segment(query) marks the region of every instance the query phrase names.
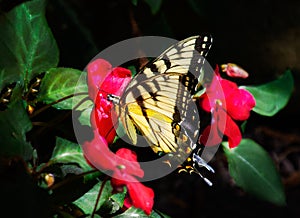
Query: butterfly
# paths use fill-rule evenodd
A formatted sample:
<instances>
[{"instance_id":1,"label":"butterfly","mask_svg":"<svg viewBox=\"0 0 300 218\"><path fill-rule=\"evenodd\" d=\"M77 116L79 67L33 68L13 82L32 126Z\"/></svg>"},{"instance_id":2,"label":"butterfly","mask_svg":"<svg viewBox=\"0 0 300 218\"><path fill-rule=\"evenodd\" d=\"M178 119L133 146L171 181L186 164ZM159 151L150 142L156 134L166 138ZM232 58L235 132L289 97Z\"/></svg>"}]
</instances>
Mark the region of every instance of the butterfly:
<instances>
[{"instance_id":1,"label":"butterfly","mask_svg":"<svg viewBox=\"0 0 300 218\"><path fill-rule=\"evenodd\" d=\"M206 56L212 45L212 37L208 35L190 37L178 42L167 49L158 57L144 66L131 81L121 96L117 96L110 94L106 98L113 103L129 138L133 144L137 144L139 133L144 137L154 152L160 154L170 154L170 163L186 163L181 166L181 170L198 173L209 185L210 181L202 176L197 168L204 167L213 172L213 170L199 155L200 148L197 143L199 135L200 124L199 113L193 97L201 85L204 76L202 70Z\"/></svg>"}]
</instances>

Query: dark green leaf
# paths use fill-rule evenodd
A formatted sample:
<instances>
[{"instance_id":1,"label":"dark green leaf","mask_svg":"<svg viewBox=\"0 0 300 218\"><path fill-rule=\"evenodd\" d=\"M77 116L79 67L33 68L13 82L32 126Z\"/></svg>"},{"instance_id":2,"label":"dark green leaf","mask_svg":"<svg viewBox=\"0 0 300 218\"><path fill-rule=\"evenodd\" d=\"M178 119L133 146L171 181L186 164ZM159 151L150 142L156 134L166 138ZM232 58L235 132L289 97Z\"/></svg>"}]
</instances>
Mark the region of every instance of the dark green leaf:
<instances>
[{"instance_id":1,"label":"dark green leaf","mask_svg":"<svg viewBox=\"0 0 300 218\"><path fill-rule=\"evenodd\" d=\"M162 2L162 0L144 0L148 5L150 8L152 14L155 15L160 9Z\"/></svg>"},{"instance_id":2,"label":"dark green leaf","mask_svg":"<svg viewBox=\"0 0 300 218\"><path fill-rule=\"evenodd\" d=\"M150 217L152 218L171 218L171 217L157 210L156 210L154 211L150 214Z\"/></svg>"},{"instance_id":3,"label":"dark green leaf","mask_svg":"<svg viewBox=\"0 0 300 218\"><path fill-rule=\"evenodd\" d=\"M138 0L131 0L132 4L135 6L137 6Z\"/></svg>"},{"instance_id":4,"label":"dark green leaf","mask_svg":"<svg viewBox=\"0 0 300 218\"><path fill-rule=\"evenodd\" d=\"M229 165L229 170L230 174L238 186L239 186L249 193L254 195L263 200L271 202L278 205L285 205L285 195L279 174L272 160L267 152L263 148L253 141L249 139L243 139L237 148L230 149L227 142L222 143L224 151L228 161Z\"/></svg>"},{"instance_id":5,"label":"dark green leaf","mask_svg":"<svg viewBox=\"0 0 300 218\"><path fill-rule=\"evenodd\" d=\"M45 1L41 0L37 0L35 1L29 1L18 6L8 13L6 14L2 14L0 18L0 64L1 74L0 72L1 89L7 84L12 82L19 81L26 87L31 79L37 75L49 69L49 68L57 66L58 62L58 50L56 42L47 24L45 16Z\"/></svg>"},{"instance_id":6,"label":"dark green leaf","mask_svg":"<svg viewBox=\"0 0 300 218\"><path fill-rule=\"evenodd\" d=\"M100 213L98 214L114 214L118 212L123 206L125 194L124 193L124 198L123 195L124 192L122 193L113 194L107 201L106 200L100 208L98 212Z\"/></svg>"},{"instance_id":7,"label":"dark green leaf","mask_svg":"<svg viewBox=\"0 0 300 218\"><path fill-rule=\"evenodd\" d=\"M247 123L247 119L246 121L242 122L241 126L241 130L244 134L246 127Z\"/></svg>"},{"instance_id":8,"label":"dark green leaf","mask_svg":"<svg viewBox=\"0 0 300 218\"><path fill-rule=\"evenodd\" d=\"M103 182L99 182L91 189L85 194L81 197L75 201L73 203L77 206L86 214L90 214L92 213L95 206L97 197L99 193L102 183ZM101 195L99 201L97 205L97 210L102 206L104 202L108 200L111 195L112 189L110 182L106 182L103 189L102 190Z\"/></svg>"},{"instance_id":9,"label":"dark green leaf","mask_svg":"<svg viewBox=\"0 0 300 218\"><path fill-rule=\"evenodd\" d=\"M269 83L257 86L245 86L245 90L246 89L251 92L256 100L256 105L253 110L254 111L259 114L267 116L272 116L276 114L280 110L285 107L289 100L293 91L294 87L293 77L291 71L287 70L284 74L277 79Z\"/></svg>"},{"instance_id":10,"label":"dark green leaf","mask_svg":"<svg viewBox=\"0 0 300 218\"><path fill-rule=\"evenodd\" d=\"M80 145L74 143L64 139L57 137L56 144L56 145L52 154L52 156L50 159L49 164L62 163L76 163L85 171L93 170L92 169L87 163L83 155L83 153Z\"/></svg>"},{"instance_id":11,"label":"dark green leaf","mask_svg":"<svg viewBox=\"0 0 300 218\"><path fill-rule=\"evenodd\" d=\"M59 109L72 109L85 98L88 97L88 89L86 81L86 73L79 70L68 68L53 68L46 72L41 85L40 89L40 93L38 96L38 101L42 101L48 104L59 100L65 98L69 96L70 97L56 104L52 105ZM87 101L76 110L88 108L91 104L91 102ZM75 93L76 95L72 97Z\"/></svg>"},{"instance_id":12,"label":"dark green leaf","mask_svg":"<svg viewBox=\"0 0 300 218\"><path fill-rule=\"evenodd\" d=\"M63 177L65 177L70 174L79 175L83 173L83 169L78 166L79 165L71 164L65 164L61 166L60 165L61 175Z\"/></svg>"},{"instance_id":13,"label":"dark green leaf","mask_svg":"<svg viewBox=\"0 0 300 218\"><path fill-rule=\"evenodd\" d=\"M196 13L199 15L203 15L205 10L202 8L204 8L204 4L205 2L197 0L188 0L188 2L190 6L194 11Z\"/></svg>"},{"instance_id":14,"label":"dark green leaf","mask_svg":"<svg viewBox=\"0 0 300 218\"><path fill-rule=\"evenodd\" d=\"M0 135L1 141L0 152L2 156L7 156L9 157L17 155L22 157L26 160L28 160L32 157L33 149L31 145L26 141L26 134L32 127L31 122L25 109L24 103L21 99L10 103L9 108L4 111L0 111Z\"/></svg>"},{"instance_id":15,"label":"dark green leaf","mask_svg":"<svg viewBox=\"0 0 300 218\"><path fill-rule=\"evenodd\" d=\"M135 77L136 74L138 73L136 67L133 65L129 66L128 65L128 69L132 72L131 73L132 78Z\"/></svg>"}]
</instances>

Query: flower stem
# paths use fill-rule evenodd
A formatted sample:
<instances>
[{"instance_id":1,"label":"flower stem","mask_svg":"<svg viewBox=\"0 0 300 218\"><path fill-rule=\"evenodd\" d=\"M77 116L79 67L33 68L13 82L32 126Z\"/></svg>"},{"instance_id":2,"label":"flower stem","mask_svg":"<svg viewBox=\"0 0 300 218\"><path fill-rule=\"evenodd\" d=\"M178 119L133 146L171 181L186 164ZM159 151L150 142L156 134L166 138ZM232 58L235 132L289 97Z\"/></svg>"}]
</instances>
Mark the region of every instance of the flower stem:
<instances>
[{"instance_id":1,"label":"flower stem","mask_svg":"<svg viewBox=\"0 0 300 218\"><path fill-rule=\"evenodd\" d=\"M98 203L99 203L100 197L104 188L105 185L108 180L108 177L106 177L103 181L102 183L98 194L97 197L93 211L91 215L91 218L94 218L94 216L96 212Z\"/></svg>"}]
</instances>

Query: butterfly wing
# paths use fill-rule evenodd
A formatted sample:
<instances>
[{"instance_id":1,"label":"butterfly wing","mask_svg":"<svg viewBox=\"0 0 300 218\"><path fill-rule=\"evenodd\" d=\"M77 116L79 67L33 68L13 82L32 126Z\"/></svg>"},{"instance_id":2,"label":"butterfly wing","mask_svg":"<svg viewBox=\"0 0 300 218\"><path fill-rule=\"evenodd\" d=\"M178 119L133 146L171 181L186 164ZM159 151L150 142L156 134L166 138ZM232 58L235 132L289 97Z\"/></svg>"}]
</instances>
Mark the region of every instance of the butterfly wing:
<instances>
[{"instance_id":1,"label":"butterfly wing","mask_svg":"<svg viewBox=\"0 0 300 218\"><path fill-rule=\"evenodd\" d=\"M137 128L150 145L154 152L160 152L168 153L172 152L187 153L192 149L198 137L198 132L200 123L197 108L191 97L195 93L197 86L201 80L201 68L205 60L205 57L211 46L213 39L209 36L194 36L179 42L168 49L153 61L148 64L139 72L126 89L120 100L120 117L129 137L135 145L138 137Z\"/></svg>"}]
</instances>

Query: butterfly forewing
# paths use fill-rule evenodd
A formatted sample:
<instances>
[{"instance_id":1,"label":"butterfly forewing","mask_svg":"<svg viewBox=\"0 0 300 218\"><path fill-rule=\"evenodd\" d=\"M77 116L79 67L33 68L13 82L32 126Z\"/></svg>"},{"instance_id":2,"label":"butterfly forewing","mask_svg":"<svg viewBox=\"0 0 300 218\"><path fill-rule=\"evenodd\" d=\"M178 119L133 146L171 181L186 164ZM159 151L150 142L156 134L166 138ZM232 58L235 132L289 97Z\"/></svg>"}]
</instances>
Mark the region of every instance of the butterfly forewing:
<instances>
[{"instance_id":1,"label":"butterfly forewing","mask_svg":"<svg viewBox=\"0 0 300 218\"><path fill-rule=\"evenodd\" d=\"M120 117L129 137L135 145L137 142L138 134L137 129L143 138L144 136L154 152L175 153L174 157L180 161L184 161L184 155L189 153L194 147L197 141L200 124L197 108L192 98L199 83L201 83L201 69L204 63L206 55L212 43L212 38L209 36L194 36L178 42L168 49L153 61L147 64L133 79L126 89L120 100Z\"/></svg>"}]
</instances>

